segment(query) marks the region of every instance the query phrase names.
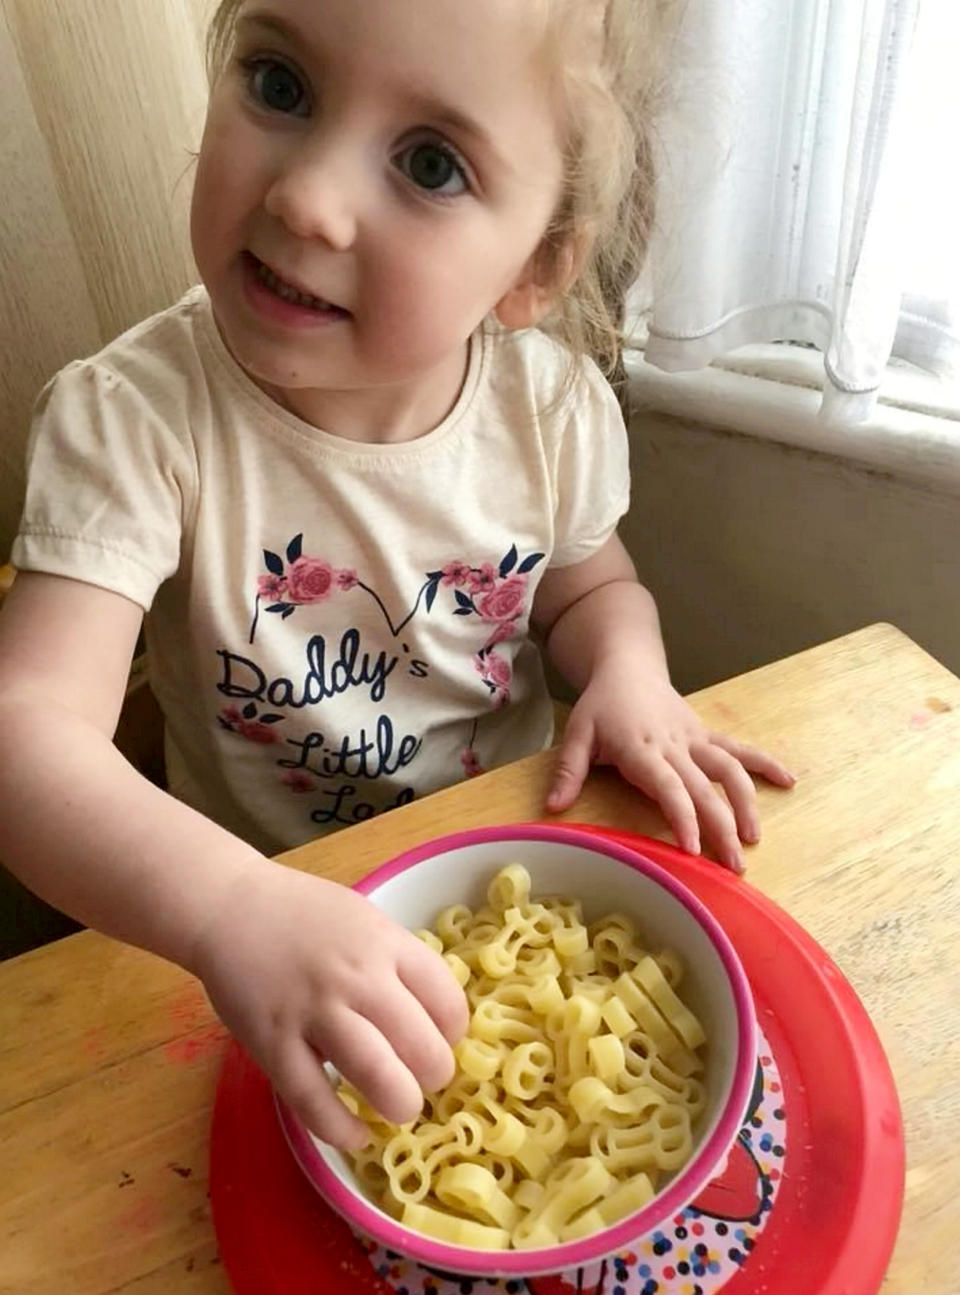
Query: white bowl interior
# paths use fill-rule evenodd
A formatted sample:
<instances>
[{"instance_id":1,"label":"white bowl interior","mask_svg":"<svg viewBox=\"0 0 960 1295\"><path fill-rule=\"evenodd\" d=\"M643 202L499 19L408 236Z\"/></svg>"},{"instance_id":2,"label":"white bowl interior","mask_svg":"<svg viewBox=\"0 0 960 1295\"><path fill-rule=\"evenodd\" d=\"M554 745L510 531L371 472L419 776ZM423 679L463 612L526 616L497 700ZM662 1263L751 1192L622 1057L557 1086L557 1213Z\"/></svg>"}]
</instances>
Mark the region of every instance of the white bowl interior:
<instances>
[{"instance_id":1,"label":"white bowl interior","mask_svg":"<svg viewBox=\"0 0 960 1295\"><path fill-rule=\"evenodd\" d=\"M444 907L462 903L474 910L486 903L486 889L493 875L506 864L521 863L531 875L531 898L561 893L581 900L588 923L612 911L621 911L633 918L642 942L654 952L670 947L682 958L684 973L679 992L686 1005L697 1015L707 1035L704 1082L707 1092L707 1103L695 1127L693 1157L715 1129L731 1091L738 1054L738 1026L736 1006L728 973L709 935L688 908L653 879L613 858L583 846L546 840L506 837L451 849L424 860L394 875L367 897L407 929L432 928L437 915ZM358 1188L349 1162L338 1150L314 1138L314 1144L333 1172L356 1195L362 1195L370 1208L378 1209Z\"/></svg>"}]
</instances>

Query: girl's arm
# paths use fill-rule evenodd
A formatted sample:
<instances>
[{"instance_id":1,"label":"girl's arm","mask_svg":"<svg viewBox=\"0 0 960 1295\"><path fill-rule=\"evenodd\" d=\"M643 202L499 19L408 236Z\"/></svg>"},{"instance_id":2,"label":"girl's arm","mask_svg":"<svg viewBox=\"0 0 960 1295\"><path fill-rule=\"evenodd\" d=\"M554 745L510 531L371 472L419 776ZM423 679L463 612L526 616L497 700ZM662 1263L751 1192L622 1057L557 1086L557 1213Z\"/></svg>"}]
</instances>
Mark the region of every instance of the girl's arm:
<instances>
[{"instance_id":1,"label":"girl's arm","mask_svg":"<svg viewBox=\"0 0 960 1295\"><path fill-rule=\"evenodd\" d=\"M81 922L191 968L203 915L242 867L259 865L258 854L141 778L112 743L142 616L140 608L126 598L74 580L24 572L16 580L0 618L0 800L7 810L0 818L0 858L31 889ZM198 850L205 866L195 866Z\"/></svg>"},{"instance_id":2,"label":"girl's arm","mask_svg":"<svg viewBox=\"0 0 960 1295\"><path fill-rule=\"evenodd\" d=\"M215 1008L311 1129L339 1145L360 1145L366 1130L333 1095L322 1068L322 1057L332 1059L386 1117L400 1123L420 1110L422 1089L440 1088L454 1071L450 1046L466 1028L466 1002L444 963L412 934L392 925L371 904L346 888L277 864L145 780L124 759L111 742L142 617L138 607L124 597L78 581L22 572L5 602L0 623L0 859L33 891L87 925L171 959L202 978Z\"/></svg>"},{"instance_id":3,"label":"girl's arm","mask_svg":"<svg viewBox=\"0 0 960 1295\"><path fill-rule=\"evenodd\" d=\"M546 572L534 599L533 620L544 636L549 656L566 679L581 693L564 733L547 807L558 812L569 807L578 795L591 762L615 765L623 776L658 802L683 849L699 853L701 827L724 863L738 871L744 866L739 842L760 839L755 789L748 773L755 772L781 786L792 786L793 776L772 757L720 734L708 732L671 684L654 600L638 582L632 561L615 533L595 555L579 564ZM722 798L713 783L721 784L727 796Z\"/></svg>"}]
</instances>

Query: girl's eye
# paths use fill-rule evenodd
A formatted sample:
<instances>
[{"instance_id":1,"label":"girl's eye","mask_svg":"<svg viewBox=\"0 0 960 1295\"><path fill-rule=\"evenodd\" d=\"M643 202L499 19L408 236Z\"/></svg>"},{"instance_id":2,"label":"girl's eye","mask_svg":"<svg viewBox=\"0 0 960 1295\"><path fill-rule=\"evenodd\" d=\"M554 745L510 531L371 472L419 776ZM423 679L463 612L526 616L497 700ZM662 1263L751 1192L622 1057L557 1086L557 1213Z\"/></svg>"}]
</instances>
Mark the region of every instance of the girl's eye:
<instances>
[{"instance_id":1,"label":"girl's eye","mask_svg":"<svg viewBox=\"0 0 960 1295\"><path fill-rule=\"evenodd\" d=\"M304 115L308 106L305 88L298 75L285 64L272 59L253 59L244 64L248 77L248 88L253 98L272 111L289 115Z\"/></svg>"},{"instance_id":2,"label":"girl's eye","mask_svg":"<svg viewBox=\"0 0 960 1295\"><path fill-rule=\"evenodd\" d=\"M456 155L450 148L434 143L419 143L410 146L398 155L396 161L403 174L422 190L445 196L456 196L467 191L468 183L464 168Z\"/></svg>"}]
</instances>

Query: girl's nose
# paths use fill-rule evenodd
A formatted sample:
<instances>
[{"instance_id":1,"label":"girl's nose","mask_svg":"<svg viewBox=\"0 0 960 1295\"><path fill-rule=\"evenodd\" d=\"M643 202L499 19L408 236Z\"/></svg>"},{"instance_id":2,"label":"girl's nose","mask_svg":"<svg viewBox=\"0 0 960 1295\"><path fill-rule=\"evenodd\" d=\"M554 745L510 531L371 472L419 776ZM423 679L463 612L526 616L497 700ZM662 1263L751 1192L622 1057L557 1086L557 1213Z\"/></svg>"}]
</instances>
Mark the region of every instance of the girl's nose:
<instances>
[{"instance_id":1,"label":"girl's nose","mask_svg":"<svg viewBox=\"0 0 960 1295\"><path fill-rule=\"evenodd\" d=\"M305 240L321 239L335 250L348 250L355 240L357 229L358 178L351 174L350 159L341 151L321 142L301 146L287 161L270 184L264 203L267 213L285 224L292 233Z\"/></svg>"}]
</instances>

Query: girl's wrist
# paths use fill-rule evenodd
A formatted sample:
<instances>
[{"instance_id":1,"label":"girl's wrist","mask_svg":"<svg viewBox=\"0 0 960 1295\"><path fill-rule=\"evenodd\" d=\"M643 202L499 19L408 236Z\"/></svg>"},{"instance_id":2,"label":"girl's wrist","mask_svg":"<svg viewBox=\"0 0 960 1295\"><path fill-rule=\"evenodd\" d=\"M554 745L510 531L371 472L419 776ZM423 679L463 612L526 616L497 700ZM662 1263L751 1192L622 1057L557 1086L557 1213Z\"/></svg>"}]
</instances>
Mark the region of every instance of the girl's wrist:
<instances>
[{"instance_id":1,"label":"girl's wrist","mask_svg":"<svg viewBox=\"0 0 960 1295\"><path fill-rule=\"evenodd\" d=\"M661 645L642 638L633 636L625 641L623 637L615 642L598 645L594 652L590 677L591 682L600 677L628 677L632 685L641 685L647 680L661 684L671 685L668 665Z\"/></svg>"},{"instance_id":2,"label":"girl's wrist","mask_svg":"<svg viewBox=\"0 0 960 1295\"><path fill-rule=\"evenodd\" d=\"M181 955L173 959L186 970L204 981L211 950L218 942L225 930L224 923L230 924L236 914L256 911L256 896L265 884L269 884L271 873L283 866L264 856L251 852L249 856L235 864L228 875L209 879L205 888L206 893L195 896L196 918L191 932L187 935Z\"/></svg>"}]
</instances>

